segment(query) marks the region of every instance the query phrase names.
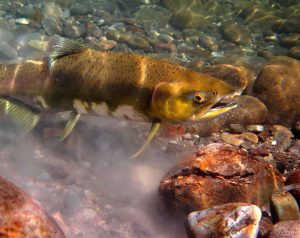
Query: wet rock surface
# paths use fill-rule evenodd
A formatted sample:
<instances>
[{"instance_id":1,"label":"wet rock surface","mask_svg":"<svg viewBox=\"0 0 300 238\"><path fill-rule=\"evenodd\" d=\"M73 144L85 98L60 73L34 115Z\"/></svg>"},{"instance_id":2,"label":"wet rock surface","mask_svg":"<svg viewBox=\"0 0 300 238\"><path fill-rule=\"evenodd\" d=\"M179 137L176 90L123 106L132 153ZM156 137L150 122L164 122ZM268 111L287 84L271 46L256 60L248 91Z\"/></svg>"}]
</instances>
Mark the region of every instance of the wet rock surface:
<instances>
[{"instance_id":1,"label":"wet rock surface","mask_svg":"<svg viewBox=\"0 0 300 238\"><path fill-rule=\"evenodd\" d=\"M270 232L269 237L270 238L290 238L299 237L300 235L300 222L299 220L296 220L292 221L286 221L280 222L275 224Z\"/></svg>"},{"instance_id":2,"label":"wet rock surface","mask_svg":"<svg viewBox=\"0 0 300 238\"><path fill-rule=\"evenodd\" d=\"M51 217L41 208L39 204L23 191L22 190L6 180L0 176L0 214L1 218L0 223L0 233L2 237L12 237L17 238L28 237L47 238L45 237L61 238L65 237L63 233L59 227Z\"/></svg>"},{"instance_id":3,"label":"wet rock surface","mask_svg":"<svg viewBox=\"0 0 300 238\"><path fill-rule=\"evenodd\" d=\"M191 237L199 238L218 237L255 237L258 233L259 228L259 224L261 217L261 213L260 208L256 206L251 204L241 203L230 203L210 208L205 210L193 212L188 215L187 222L187 230Z\"/></svg>"},{"instance_id":4,"label":"wet rock surface","mask_svg":"<svg viewBox=\"0 0 300 238\"><path fill-rule=\"evenodd\" d=\"M219 205L232 202L243 202L255 204L261 207L268 207L270 194L275 190L282 186L283 181L281 177L274 167L261 159L251 155L244 151L229 145L219 143L215 144L211 144L201 149L191 157L182 161L166 174L165 178L160 182L159 193L164 203L168 208L170 212L181 211L185 213L197 210L200 210Z\"/></svg>"},{"instance_id":5,"label":"wet rock surface","mask_svg":"<svg viewBox=\"0 0 300 238\"><path fill-rule=\"evenodd\" d=\"M262 69L259 74L254 84L253 91L262 102L267 106L269 111L268 120L271 123L275 123L282 124L288 126L292 126L296 119L299 117L300 113L299 108L300 110L300 94L298 89L300 86L300 79L299 75L300 62L294 59L286 57L276 57L270 60Z\"/></svg>"}]
</instances>

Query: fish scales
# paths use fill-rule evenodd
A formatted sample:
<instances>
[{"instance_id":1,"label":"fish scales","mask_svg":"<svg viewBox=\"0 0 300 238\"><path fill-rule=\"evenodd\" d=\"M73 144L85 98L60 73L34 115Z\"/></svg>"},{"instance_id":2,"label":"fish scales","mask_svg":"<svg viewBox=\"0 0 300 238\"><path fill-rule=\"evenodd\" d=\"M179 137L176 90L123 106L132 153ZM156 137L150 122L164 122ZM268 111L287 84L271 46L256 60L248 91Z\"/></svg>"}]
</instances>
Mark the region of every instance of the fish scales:
<instances>
[{"instance_id":1,"label":"fish scales","mask_svg":"<svg viewBox=\"0 0 300 238\"><path fill-rule=\"evenodd\" d=\"M140 153L151 140L162 123L182 123L206 120L214 117L234 108L236 106L231 104L213 108L219 102L225 98L233 96L235 92L234 88L222 81L181 66L166 61L132 53L102 52L91 49L70 40L63 40L53 47L53 51L48 57L38 60L27 60L14 65L0 65L0 107L4 107L10 116L19 115L18 110L25 112L26 105L22 107L15 104L22 103L9 100L21 96L36 97L44 109L55 111L71 110L73 112L63 134L63 139L68 136L83 113L96 114L100 115L106 114L127 119L136 120L151 121L153 125L144 145L136 155ZM31 118L35 123L28 125L28 118L23 120L23 124L28 130L34 127L39 118L34 112ZM128 114L128 110L132 110L133 114Z\"/></svg>"}]
</instances>

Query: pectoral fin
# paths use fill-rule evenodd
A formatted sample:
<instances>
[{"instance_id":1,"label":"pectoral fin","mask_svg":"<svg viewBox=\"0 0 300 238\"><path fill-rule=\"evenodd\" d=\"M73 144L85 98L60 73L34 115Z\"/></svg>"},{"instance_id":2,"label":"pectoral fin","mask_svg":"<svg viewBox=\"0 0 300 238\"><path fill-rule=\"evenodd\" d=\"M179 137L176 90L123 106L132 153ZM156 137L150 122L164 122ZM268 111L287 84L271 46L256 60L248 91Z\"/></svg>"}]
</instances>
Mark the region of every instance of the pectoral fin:
<instances>
[{"instance_id":1,"label":"pectoral fin","mask_svg":"<svg viewBox=\"0 0 300 238\"><path fill-rule=\"evenodd\" d=\"M35 111L29 107L16 100L8 98L2 98L4 97L0 98L0 111L10 118L14 121L15 121L22 133L26 133L33 129L39 120L40 116L37 111Z\"/></svg>"},{"instance_id":2,"label":"pectoral fin","mask_svg":"<svg viewBox=\"0 0 300 238\"><path fill-rule=\"evenodd\" d=\"M81 115L81 114L78 113L74 111L75 112L72 112L68 121L64 129L63 133L61 137L61 141L67 138L70 134L79 120Z\"/></svg>"},{"instance_id":3,"label":"pectoral fin","mask_svg":"<svg viewBox=\"0 0 300 238\"><path fill-rule=\"evenodd\" d=\"M144 150L147 146L152 140L155 135L160 127L161 123L159 122L153 122L150 130L145 141L141 147L132 157L133 158L137 158Z\"/></svg>"}]
</instances>

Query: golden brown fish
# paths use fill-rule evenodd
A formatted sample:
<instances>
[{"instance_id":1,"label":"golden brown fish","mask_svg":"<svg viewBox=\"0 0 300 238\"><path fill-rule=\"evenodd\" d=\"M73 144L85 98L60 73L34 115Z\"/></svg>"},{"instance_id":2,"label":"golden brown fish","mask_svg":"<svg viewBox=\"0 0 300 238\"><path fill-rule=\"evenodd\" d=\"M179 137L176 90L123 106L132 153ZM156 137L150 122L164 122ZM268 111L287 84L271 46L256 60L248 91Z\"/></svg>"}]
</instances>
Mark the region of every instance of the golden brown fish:
<instances>
[{"instance_id":1,"label":"golden brown fish","mask_svg":"<svg viewBox=\"0 0 300 238\"><path fill-rule=\"evenodd\" d=\"M218 102L227 97L231 97L235 92L234 88L222 81L196 72L190 69L164 61L145 56L131 53L101 52L88 48L77 42L61 38L53 43L48 57L40 60L26 60L18 64L0 66L0 105L6 114L18 121L26 131L33 128L39 119L39 111L48 110L62 111L71 110L72 115L66 126L63 137L64 138L70 133L82 114L101 115L105 114L132 120L139 120L152 122L152 128L144 145L136 155L138 155L151 140L162 123L189 123L206 119L216 116L235 107L233 104L214 107ZM40 107L34 109L20 100L23 97L29 97L36 98Z\"/></svg>"}]
</instances>

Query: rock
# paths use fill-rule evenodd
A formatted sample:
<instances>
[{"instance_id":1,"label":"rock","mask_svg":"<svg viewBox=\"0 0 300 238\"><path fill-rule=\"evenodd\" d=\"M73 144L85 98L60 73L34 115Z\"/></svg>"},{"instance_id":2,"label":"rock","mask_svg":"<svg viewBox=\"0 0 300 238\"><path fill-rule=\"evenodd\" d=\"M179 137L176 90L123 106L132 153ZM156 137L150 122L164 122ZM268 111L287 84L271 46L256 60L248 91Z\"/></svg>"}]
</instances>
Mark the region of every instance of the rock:
<instances>
[{"instance_id":1,"label":"rock","mask_svg":"<svg viewBox=\"0 0 300 238\"><path fill-rule=\"evenodd\" d=\"M226 129L231 123L235 123L240 124L244 126L252 124L260 124L264 122L267 116L267 111L266 106L257 99L253 97L249 96L239 96L234 98L234 101L236 101L238 106L237 108L223 114L211 120L192 124L193 125L184 125L185 131L187 132L196 133L202 136L209 136L211 133L218 132L223 129Z\"/></svg>"},{"instance_id":2,"label":"rock","mask_svg":"<svg viewBox=\"0 0 300 238\"><path fill-rule=\"evenodd\" d=\"M271 202L273 211L272 214L273 218L275 221L279 221L296 220L300 218L299 213L299 208L295 199L290 193L282 189L273 192L271 198Z\"/></svg>"},{"instance_id":3,"label":"rock","mask_svg":"<svg viewBox=\"0 0 300 238\"><path fill-rule=\"evenodd\" d=\"M230 131L233 133L240 133L245 132L245 129L242 125L233 123L229 125Z\"/></svg>"},{"instance_id":4,"label":"rock","mask_svg":"<svg viewBox=\"0 0 300 238\"><path fill-rule=\"evenodd\" d=\"M290 49L288 53L288 55L296 59L300 60L300 48L299 46L295 46L291 48Z\"/></svg>"},{"instance_id":5,"label":"rock","mask_svg":"<svg viewBox=\"0 0 300 238\"><path fill-rule=\"evenodd\" d=\"M55 34L61 34L62 32L62 26L60 22L56 18L52 16L48 16L48 17L43 18L41 24L42 22L42 25L47 34L51 36Z\"/></svg>"},{"instance_id":6,"label":"rock","mask_svg":"<svg viewBox=\"0 0 300 238\"><path fill-rule=\"evenodd\" d=\"M113 49L117 44L117 42L112 40L101 40L97 45L98 48L99 46L99 49L105 51Z\"/></svg>"},{"instance_id":7,"label":"rock","mask_svg":"<svg viewBox=\"0 0 300 238\"><path fill-rule=\"evenodd\" d=\"M250 145L259 143L258 142L258 136L250 132L244 132L240 134L234 134L226 133L226 132L221 134L221 138L225 143L237 146L239 146L244 143L246 142L250 142Z\"/></svg>"},{"instance_id":8,"label":"rock","mask_svg":"<svg viewBox=\"0 0 300 238\"><path fill-rule=\"evenodd\" d=\"M18 56L17 51L11 46L7 43L5 42L0 42L0 60L12 60L17 58Z\"/></svg>"},{"instance_id":9,"label":"rock","mask_svg":"<svg viewBox=\"0 0 300 238\"><path fill-rule=\"evenodd\" d=\"M63 233L59 227L51 217L45 213L45 212L36 201L35 201L28 195L15 185L0 177L0 218L1 216L0 225L0 232L1 236L6 237L22 238L25 237L35 237L42 238L46 237L61 238L65 237Z\"/></svg>"},{"instance_id":10,"label":"rock","mask_svg":"<svg viewBox=\"0 0 300 238\"><path fill-rule=\"evenodd\" d=\"M258 133L263 132L264 130L264 126L262 125L247 125L246 128L246 130L251 132Z\"/></svg>"},{"instance_id":11,"label":"rock","mask_svg":"<svg viewBox=\"0 0 300 238\"><path fill-rule=\"evenodd\" d=\"M290 174L287 178L285 182L286 185L300 184L300 169L299 169L295 171ZM289 192L294 196L297 201L298 205L300 205L300 188L296 188L298 189L294 189Z\"/></svg>"},{"instance_id":12,"label":"rock","mask_svg":"<svg viewBox=\"0 0 300 238\"><path fill-rule=\"evenodd\" d=\"M258 233L259 228L259 224L261 217L261 213L260 208L256 206L251 204L241 203L229 203L222 205L213 207L205 210L193 212L188 215L187 222L187 230L190 235L190 237L197 238L224 237L238 238L239 237L256 237Z\"/></svg>"},{"instance_id":13,"label":"rock","mask_svg":"<svg viewBox=\"0 0 300 238\"><path fill-rule=\"evenodd\" d=\"M235 22L228 22L230 23L225 23L222 28L222 33L225 39L229 41L234 43L243 45L247 45L251 44L252 40L250 33L246 30L246 27Z\"/></svg>"},{"instance_id":14,"label":"rock","mask_svg":"<svg viewBox=\"0 0 300 238\"><path fill-rule=\"evenodd\" d=\"M191 10L192 9L179 9L178 11L174 12L170 20L170 22L174 27L179 29L182 30L186 28L192 28L200 30L203 30L207 28L208 24L207 18L199 12Z\"/></svg>"},{"instance_id":15,"label":"rock","mask_svg":"<svg viewBox=\"0 0 300 238\"><path fill-rule=\"evenodd\" d=\"M276 223L271 230L270 233L268 237L271 238L293 238L300 237L300 220L295 220L291 221L285 221Z\"/></svg>"},{"instance_id":16,"label":"rock","mask_svg":"<svg viewBox=\"0 0 300 238\"><path fill-rule=\"evenodd\" d=\"M237 91L237 94L241 94L245 89L247 87L248 83L252 81L253 76L250 70L243 66L235 66L224 64L219 64L221 65L216 65L207 67L201 70L202 73L208 74L211 76L222 80L234 87Z\"/></svg>"},{"instance_id":17,"label":"rock","mask_svg":"<svg viewBox=\"0 0 300 238\"><path fill-rule=\"evenodd\" d=\"M124 42L128 44L128 46L134 49L136 49L149 50L151 47L149 43L146 38L143 37L138 35L132 34L128 32L124 34L121 34L119 40L120 42Z\"/></svg>"},{"instance_id":18,"label":"rock","mask_svg":"<svg viewBox=\"0 0 300 238\"><path fill-rule=\"evenodd\" d=\"M240 134L234 134L226 133L222 133L221 136L222 141L228 144L234 145L236 146L240 146L244 141L240 136Z\"/></svg>"},{"instance_id":19,"label":"rock","mask_svg":"<svg viewBox=\"0 0 300 238\"><path fill-rule=\"evenodd\" d=\"M85 30L83 26L79 23L75 22L69 22L64 24L63 32L66 37L75 39L80 37L85 34Z\"/></svg>"},{"instance_id":20,"label":"rock","mask_svg":"<svg viewBox=\"0 0 300 238\"><path fill-rule=\"evenodd\" d=\"M300 62L294 59L287 57L274 57L263 67L258 76L253 87L253 91L256 96L266 105L269 111L268 120L269 124L279 124L287 126L292 126L295 121L297 117L300 117L300 91L298 90L300 87Z\"/></svg>"},{"instance_id":21,"label":"rock","mask_svg":"<svg viewBox=\"0 0 300 238\"><path fill-rule=\"evenodd\" d=\"M272 192L282 186L282 178L272 165L259 158L249 154L245 151L237 148L233 146L220 143L215 143L204 147L194 154L179 162L174 168L169 171L160 184L159 191L160 196L163 202L170 212L181 212L185 213L197 210L200 210L227 203L240 202L252 203L261 207L268 207L269 202L269 198Z\"/></svg>"},{"instance_id":22,"label":"rock","mask_svg":"<svg viewBox=\"0 0 300 238\"><path fill-rule=\"evenodd\" d=\"M294 137L293 133L287 128L283 126L279 125L276 125L272 126L272 131L271 133L273 137L273 140L276 141L276 145L278 149L283 151L286 150L290 147L292 142L292 138Z\"/></svg>"},{"instance_id":23,"label":"rock","mask_svg":"<svg viewBox=\"0 0 300 238\"><path fill-rule=\"evenodd\" d=\"M279 39L279 43L284 46L290 47L291 46L299 45L300 43L300 34L288 34L290 35L285 35Z\"/></svg>"},{"instance_id":24,"label":"rock","mask_svg":"<svg viewBox=\"0 0 300 238\"><path fill-rule=\"evenodd\" d=\"M72 5L70 9L70 13L73 15L77 16L80 15L84 15L88 13L90 9L89 10L89 6L85 4L76 3Z\"/></svg>"}]
</instances>

